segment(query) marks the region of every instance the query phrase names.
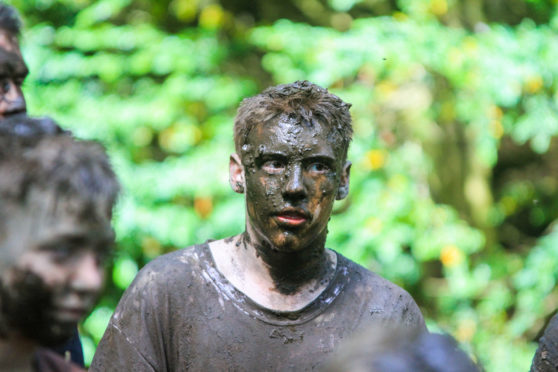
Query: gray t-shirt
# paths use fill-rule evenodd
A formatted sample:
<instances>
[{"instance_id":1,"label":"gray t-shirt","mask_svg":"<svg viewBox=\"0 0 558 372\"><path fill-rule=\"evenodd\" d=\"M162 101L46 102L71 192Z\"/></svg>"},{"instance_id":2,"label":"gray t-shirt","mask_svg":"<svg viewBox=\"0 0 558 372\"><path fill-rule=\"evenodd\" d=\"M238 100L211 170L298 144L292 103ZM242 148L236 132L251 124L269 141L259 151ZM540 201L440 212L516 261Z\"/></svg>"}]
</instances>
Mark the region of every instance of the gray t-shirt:
<instances>
[{"instance_id":1,"label":"gray t-shirt","mask_svg":"<svg viewBox=\"0 0 558 372\"><path fill-rule=\"evenodd\" d=\"M160 256L144 267L123 296L98 347L90 371L259 371L312 370L325 360L339 342L370 321L425 328L421 312L409 294L397 286L338 254L337 268L333 279L321 295L302 310L294 312L275 312L258 305L230 284L216 268L207 243Z\"/></svg>"}]
</instances>

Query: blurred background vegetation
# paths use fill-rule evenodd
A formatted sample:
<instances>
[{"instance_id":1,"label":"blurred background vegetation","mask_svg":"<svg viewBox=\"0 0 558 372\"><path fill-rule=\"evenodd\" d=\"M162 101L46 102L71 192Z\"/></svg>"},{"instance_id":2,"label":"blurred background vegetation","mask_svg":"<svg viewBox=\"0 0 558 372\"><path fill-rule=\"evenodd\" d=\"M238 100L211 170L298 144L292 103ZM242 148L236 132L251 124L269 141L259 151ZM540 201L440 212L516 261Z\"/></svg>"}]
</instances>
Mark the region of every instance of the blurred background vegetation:
<instances>
[{"instance_id":1,"label":"blurred background vegetation","mask_svg":"<svg viewBox=\"0 0 558 372\"><path fill-rule=\"evenodd\" d=\"M353 105L355 139L349 155L353 163L350 198L337 205L327 245L406 288L414 296L428 320L430 329L448 331L490 371L527 371L535 349L537 335L558 306L558 223L558 1L552 0L83 0L11 0L26 22L22 42L31 73L24 86L31 114L52 116L79 137L99 140L107 146L125 190L114 216L119 248L109 270L106 294L81 328L86 357L89 362L114 308L139 268L158 255L211 238L222 238L242 231L244 225L243 198L228 189L228 155L233 151L232 124L238 102L270 85L304 79L323 85Z\"/></svg>"}]
</instances>

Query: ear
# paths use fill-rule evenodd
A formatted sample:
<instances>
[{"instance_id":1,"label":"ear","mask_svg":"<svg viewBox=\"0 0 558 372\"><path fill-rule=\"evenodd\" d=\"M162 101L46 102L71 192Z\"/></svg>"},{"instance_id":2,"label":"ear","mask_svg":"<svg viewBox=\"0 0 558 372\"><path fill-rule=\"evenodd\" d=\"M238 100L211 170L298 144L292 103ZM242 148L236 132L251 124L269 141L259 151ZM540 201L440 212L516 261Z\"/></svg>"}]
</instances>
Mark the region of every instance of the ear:
<instances>
[{"instance_id":1,"label":"ear","mask_svg":"<svg viewBox=\"0 0 558 372\"><path fill-rule=\"evenodd\" d=\"M245 187L244 169L241 162L239 155L235 153L230 156L229 169L229 182L232 190L238 193L244 193Z\"/></svg>"},{"instance_id":2,"label":"ear","mask_svg":"<svg viewBox=\"0 0 558 372\"><path fill-rule=\"evenodd\" d=\"M349 188L350 171L352 163L350 161L346 161L343 167L341 174L340 181L338 189L336 198L337 200L341 200L348 196Z\"/></svg>"}]
</instances>

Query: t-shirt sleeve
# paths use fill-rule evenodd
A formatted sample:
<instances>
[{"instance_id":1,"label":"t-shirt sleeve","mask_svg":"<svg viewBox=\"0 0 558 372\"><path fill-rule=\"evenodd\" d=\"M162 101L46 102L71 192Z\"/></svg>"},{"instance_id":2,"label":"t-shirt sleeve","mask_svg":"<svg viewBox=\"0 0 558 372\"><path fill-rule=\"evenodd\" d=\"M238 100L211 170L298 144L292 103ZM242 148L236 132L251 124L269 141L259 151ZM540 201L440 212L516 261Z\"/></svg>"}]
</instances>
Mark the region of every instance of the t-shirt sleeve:
<instances>
[{"instance_id":1,"label":"t-shirt sleeve","mask_svg":"<svg viewBox=\"0 0 558 372\"><path fill-rule=\"evenodd\" d=\"M159 369L155 367L153 362L149 360L143 355L131 344L126 336L117 328L113 324L109 324L94 357L92 364L89 371L123 371L128 370L136 372L154 372Z\"/></svg>"},{"instance_id":2,"label":"t-shirt sleeve","mask_svg":"<svg viewBox=\"0 0 558 372\"><path fill-rule=\"evenodd\" d=\"M367 306L365 314L370 317L372 322L379 322L391 327L402 327L415 330L419 332L426 332L427 330L423 316L418 306L410 294L403 289L392 283L375 275L375 282L370 287L373 293Z\"/></svg>"},{"instance_id":3,"label":"t-shirt sleeve","mask_svg":"<svg viewBox=\"0 0 558 372\"><path fill-rule=\"evenodd\" d=\"M422 332L426 332L427 330L424 318L418 306L412 297L405 291L403 291L402 300L405 303L402 307L401 316L401 320L403 324L410 327L418 330Z\"/></svg>"},{"instance_id":4,"label":"t-shirt sleeve","mask_svg":"<svg viewBox=\"0 0 558 372\"><path fill-rule=\"evenodd\" d=\"M168 314L164 275L158 270L153 270L152 266L148 265L140 271L140 272L122 297L99 344L92 362L91 371L135 371L133 372L167 370L165 351L166 314Z\"/></svg>"}]
</instances>

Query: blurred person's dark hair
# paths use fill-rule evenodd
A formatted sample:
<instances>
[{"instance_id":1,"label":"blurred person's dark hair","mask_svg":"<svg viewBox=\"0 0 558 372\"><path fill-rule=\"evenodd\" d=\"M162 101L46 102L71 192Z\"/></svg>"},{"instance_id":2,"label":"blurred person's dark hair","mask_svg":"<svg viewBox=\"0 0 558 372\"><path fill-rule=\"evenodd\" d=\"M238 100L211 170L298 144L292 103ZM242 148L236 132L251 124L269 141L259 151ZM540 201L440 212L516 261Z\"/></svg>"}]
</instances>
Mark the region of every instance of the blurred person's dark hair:
<instances>
[{"instance_id":1,"label":"blurred person's dark hair","mask_svg":"<svg viewBox=\"0 0 558 372\"><path fill-rule=\"evenodd\" d=\"M104 149L100 144L90 141L80 141L64 135L52 136L4 136L0 134L0 147L11 149L0 156L0 200L3 206L0 213L9 213L9 206L18 206L25 203L29 194L34 188L51 193L55 200L72 200L74 209L79 209L85 218L94 218L99 213L110 216L111 212L119 191L119 185ZM0 217L0 228L4 219Z\"/></svg>"},{"instance_id":2,"label":"blurred person's dark hair","mask_svg":"<svg viewBox=\"0 0 558 372\"><path fill-rule=\"evenodd\" d=\"M11 136L16 137L25 142L35 143L42 135L51 135L68 134L70 133L64 130L52 119L48 117L31 117L24 113L10 116L4 119L0 120L0 136L8 137Z\"/></svg>"},{"instance_id":3,"label":"blurred person's dark hair","mask_svg":"<svg viewBox=\"0 0 558 372\"><path fill-rule=\"evenodd\" d=\"M0 3L0 28L8 31L17 37L21 31L21 21L17 11L12 7L3 3Z\"/></svg>"},{"instance_id":4,"label":"blurred person's dark hair","mask_svg":"<svg viewBox=\"0 0 558 372\"><path fill-rule=\"evenodd\" d=\"M333 355L325 365L323 370L327 372L460 372L477 372L482 371L459 347L455 340L449 335L436 334L407 329L381 326L373 326L347 340Z\"/></svg>"},{"instance_id":5,"label":"blurred person's dark hair","mask_svg":"<svg viewBox=\"0 0 558 372\"><path fill-rule=\"evenodd\" d=\"M558 371L558 314L555 314L545 329L543 335L539 340L539 346L532 361L531 372L553 372Z\"/></svg>"},{"instance_id":6,"label":"blurred person's dark hair","mask_svg":"<svg viewBox=\"0 0 558 372\"><path fill-rule=\"evenodd\" d=\"M40 117L36 118L27 116L24 112L20 114L13 115L0 120L0 160L4 157L8 156L15 152L20 151L26 147L32 147L45 136L50 135L58 135L69 134L69 132L64 131L55 121L47 117Z\"/></svg>"}]
</instances>

